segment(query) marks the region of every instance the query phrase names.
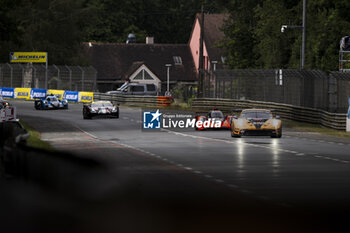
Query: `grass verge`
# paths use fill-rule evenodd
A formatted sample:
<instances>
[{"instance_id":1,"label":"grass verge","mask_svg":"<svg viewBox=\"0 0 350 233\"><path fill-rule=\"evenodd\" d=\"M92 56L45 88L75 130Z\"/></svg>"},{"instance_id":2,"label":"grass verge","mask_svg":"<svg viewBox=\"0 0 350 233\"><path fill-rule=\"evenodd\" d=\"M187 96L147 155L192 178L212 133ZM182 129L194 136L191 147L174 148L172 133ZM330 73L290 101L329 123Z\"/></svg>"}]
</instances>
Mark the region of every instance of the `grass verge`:
<instances>
[{"instance_id":1,"label":"grass verge","mask_svg":"<svg viewBox=\"0 0 350 233\"><path fill-rule=\"evenodd\" d=\"M319 133L321 134L333 136L350 138L350 133L348 133L344 131L327 128L319 125L306 123L293 121L291 120L282 119L282 121L283 127L290 128L296 130L298 130L308 132Z\"/></svg>"},{"instance_id":2,"label":"grass verge","mask_svg":"<svg viewBox=\"0 0 350 233\"><path fill-rule=\"evenodd\" d=\"M32 147L49 151L55 151L55 150L50 144L46 142L41 140L41 136L40 132L36 131L36 130L26 123L20 120L20 122L24 127L30 134L30 136L27 140L28 145Z\"/></svg>"}]
</instances>

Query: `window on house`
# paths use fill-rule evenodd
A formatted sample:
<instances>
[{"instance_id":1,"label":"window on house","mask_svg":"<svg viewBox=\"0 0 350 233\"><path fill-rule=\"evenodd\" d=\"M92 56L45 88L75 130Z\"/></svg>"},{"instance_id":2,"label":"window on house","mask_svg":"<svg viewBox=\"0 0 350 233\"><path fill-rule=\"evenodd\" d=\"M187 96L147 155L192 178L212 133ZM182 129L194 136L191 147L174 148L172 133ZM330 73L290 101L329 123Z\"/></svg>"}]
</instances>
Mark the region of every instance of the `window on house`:
<instances>
[{"instance_id":1,"label":"window on house","mask_svg":"<svg viewBox=\"0 0 350 233\"><path fill-rule=\"evenodd\" d=\"M144 71L144 79L147 80L154 80L150 74L145 70Z\"/></svg>"},{"instance_id":2,"label":"window on house","mask_svg":"<svg viewBox=\"0 0 350 233\"><path fill-rule=\"evenodd\" d=\"M142 80L143 78L143 70L139 72L134 78L134 80Z\"/></svg>"},{"instance_id":3,"label":"window on house","mask_svg":"<svg viewBox=\"0 0 350 233\"><path fill-rule=\"evenodd\" d=\"M154 78L144 69L143 69L132 79L135 80L154 80Z\"/></svg>"},{"instance_id":4,"label":"window on house","mask_svg":"<svg viewBox=\"0 0 350 233\"><path fill-rule=\"evenodd\" d=\"M182 65L182 58L179 56L174 56L173 58L175 66L176 65Z\"/></svg>"}]
</instances>

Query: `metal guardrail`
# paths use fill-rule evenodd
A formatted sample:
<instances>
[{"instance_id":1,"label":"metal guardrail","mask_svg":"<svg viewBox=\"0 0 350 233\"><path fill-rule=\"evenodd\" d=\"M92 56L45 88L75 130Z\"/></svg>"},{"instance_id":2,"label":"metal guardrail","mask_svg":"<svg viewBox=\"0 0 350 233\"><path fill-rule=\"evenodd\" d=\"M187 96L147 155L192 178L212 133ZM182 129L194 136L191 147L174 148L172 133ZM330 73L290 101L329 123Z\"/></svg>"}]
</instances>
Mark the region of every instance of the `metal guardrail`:
<instances>
[{"instance_id":1,"label":"metal guardrail","mask_svg":"<svg viewBox=\"0 0 350 233\"><path fill-rule=\"evenodd\" d=\"M279 115L283 118L303 122L317 124L330 128L340 130L346 130L346 114L332 113L327 112L322 110L291 105L287 104L283 104L270 102L254 101L246 100L226 99L222 99L200 98L192 101L192 107L196 109L205 110L209 110L216 107L224 111L230 112L234 109L259 108L274 109L277 115Z\"/></svg>"},{"instance_id":2,"label":"metal guardrail","mask_svg":"<svg viewBox=\"0 0 350 233\"><path fill-rule=\"evenodd\" d=\"M94 93L94 100L105 100L119 103L120 104L126 104L131 106L148 107L149 107L170 106L172 102L172 98L171 97L161 96L150 96L124 95L120 95L101 93Z\"/></svg>"}]
</instances>

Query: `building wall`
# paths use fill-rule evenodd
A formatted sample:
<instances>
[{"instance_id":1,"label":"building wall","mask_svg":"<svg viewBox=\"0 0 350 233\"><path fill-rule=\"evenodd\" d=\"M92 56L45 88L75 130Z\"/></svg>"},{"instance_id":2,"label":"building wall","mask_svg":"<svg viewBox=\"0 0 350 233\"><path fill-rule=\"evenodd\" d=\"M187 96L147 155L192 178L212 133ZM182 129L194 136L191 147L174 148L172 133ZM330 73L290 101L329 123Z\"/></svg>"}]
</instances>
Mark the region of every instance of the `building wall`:
<instances>
[{"instance_id":1,"label":"building wall","mask_svg":"<svg viewBox=\"0 0 350 233\"><path fill-rule=\"evenodd\" d=\"M193 30L192 35L190 39L190 44L191 53L193 58L197 73L198 73L199 63L200 42L200 24L198 18L196 18L195 23ZM209 69L208 64L210 61L206 47L205 42L204 43L203 53L204 57L204 69Z\"/></svg>"}]
</instances>

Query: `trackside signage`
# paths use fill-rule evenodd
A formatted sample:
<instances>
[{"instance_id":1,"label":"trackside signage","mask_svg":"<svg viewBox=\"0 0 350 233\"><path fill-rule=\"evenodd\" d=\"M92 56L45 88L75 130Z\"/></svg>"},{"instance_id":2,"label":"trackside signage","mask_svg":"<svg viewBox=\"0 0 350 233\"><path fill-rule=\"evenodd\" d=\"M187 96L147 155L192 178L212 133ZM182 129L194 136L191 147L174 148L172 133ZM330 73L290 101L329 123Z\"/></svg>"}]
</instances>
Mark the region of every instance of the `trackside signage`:
<instances>
[{"instance_id":1,"label":"trackside signage","mask_svg":"<svg viewBox=\"0 0 350 233\"><path fill-rule=\"evenodd\" d=\"M47 94L47 90L45 89L31 89L30 94L30 99L45 99L45 98Z\"/></svg>"},{"instance_id":2,"label":"trackside signage","mask_svg":"<svg viewBox=\"0 0 350 233\"><path fill-rule=\"evenodd\" d=\"M79 92L71 91L65 91L64 94L63 98L67 100L67 101L74 102L78 102L79 98Z\"/></svg>"},{"instance_id":3,"label":"trackside signage","mask_svg":"<svg viewBox=\"0 0 350 233\"><path fill-rule=\"evenodd\" d=\"M2 97L7 98L14 98L14 88L0 88L0 93Z\"/></svg>"},{"instance_id":4,"label":"trackside signage","mask_svg":"<svg viewBox=\"0 0 350 233\"><path fill-rule=\"evenodd\" d=\"M45 52L11 52L10 55L10 62L13 63L46 63L47 61L47 53Z\"/></svg>"},{"instance_id":5,"label":"trackside signage","mask_svg":"<svg viewBox=\"0 0 350 233\"><path fill-rule=\"evenodd\" d=\"M221 121L210 119L203 120L199 120L191 113L182 112L178 111L162 111L158 109L154 110L144 109L142 112L142 131L157 131L161 129L192 129L205 127L203 128L221 128Z\"/></svg>"}]
</instances>

